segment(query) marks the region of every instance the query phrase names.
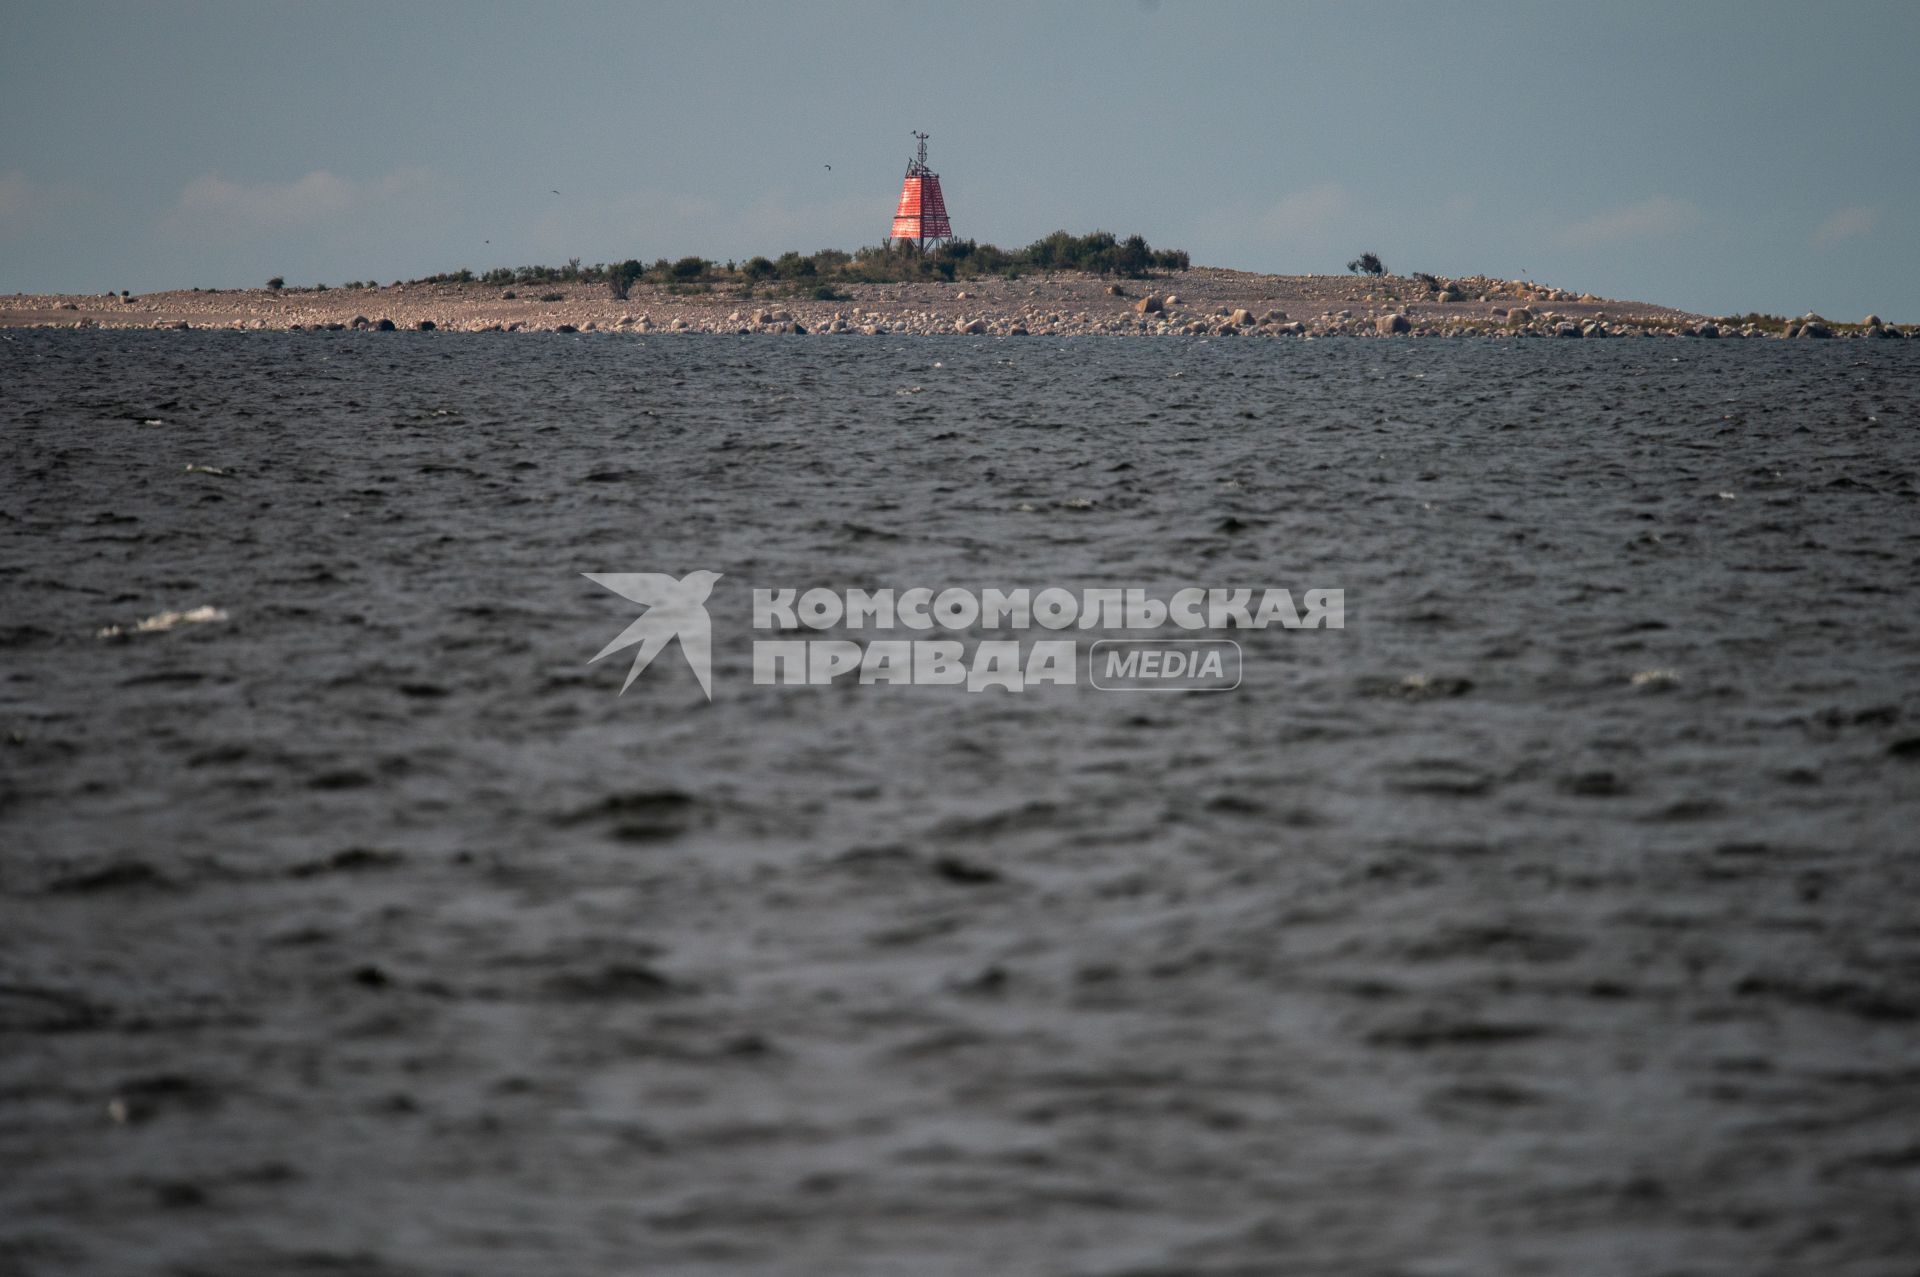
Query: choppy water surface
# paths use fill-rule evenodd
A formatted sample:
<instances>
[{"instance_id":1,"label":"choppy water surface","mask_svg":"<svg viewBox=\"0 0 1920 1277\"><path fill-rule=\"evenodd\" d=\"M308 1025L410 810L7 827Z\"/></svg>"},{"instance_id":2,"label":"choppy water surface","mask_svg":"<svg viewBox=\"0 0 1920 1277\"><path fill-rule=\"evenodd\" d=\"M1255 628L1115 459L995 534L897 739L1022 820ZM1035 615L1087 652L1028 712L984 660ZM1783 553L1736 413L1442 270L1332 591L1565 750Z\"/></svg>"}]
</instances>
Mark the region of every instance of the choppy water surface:
<instances>
[{"instance_id":1,"label":"choppy water surface","mask_svg":"<svg viewBox=\"0 0 1920 1277\"><path fill-rule=\"evenodd\" d=\"M1908 1273L1920 1248L1920 508L1915 504L1920 351L1904 343L869 341L17 332L0 347L0 718L0 1271L28 1273L1349 1274ZM1229 695L751 687L748 585L1340 585L1347 630L1248 635L1246 682ZM626 658L585 663L635 612L579 572L718 569L713 705L674 652L617 698ZM226 619L108 640L97 631L205 606Z\"/></svg>"}]
</instances>

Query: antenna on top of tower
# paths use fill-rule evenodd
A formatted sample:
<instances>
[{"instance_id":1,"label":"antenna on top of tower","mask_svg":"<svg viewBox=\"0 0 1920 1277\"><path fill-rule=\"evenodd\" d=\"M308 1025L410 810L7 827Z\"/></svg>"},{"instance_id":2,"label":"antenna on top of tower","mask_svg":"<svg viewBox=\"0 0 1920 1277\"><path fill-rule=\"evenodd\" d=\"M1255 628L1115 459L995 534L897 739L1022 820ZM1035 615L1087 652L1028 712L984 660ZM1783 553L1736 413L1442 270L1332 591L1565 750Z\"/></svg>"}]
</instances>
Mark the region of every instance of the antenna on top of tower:
<instances>
[{"instance_id":1,"label":"antenna on top of tower","mask_svg":"<svg viewBox=\"0 0 1920 1277\"><path fill-rule=\"evenodd\" d=\"M927 140L930 135L924 132L914 131L910 135L916 138L918 142L916 158L909 164L909 175L917 176L924 175L929 172L927 161Z\"/></svg>"}]
</instances>

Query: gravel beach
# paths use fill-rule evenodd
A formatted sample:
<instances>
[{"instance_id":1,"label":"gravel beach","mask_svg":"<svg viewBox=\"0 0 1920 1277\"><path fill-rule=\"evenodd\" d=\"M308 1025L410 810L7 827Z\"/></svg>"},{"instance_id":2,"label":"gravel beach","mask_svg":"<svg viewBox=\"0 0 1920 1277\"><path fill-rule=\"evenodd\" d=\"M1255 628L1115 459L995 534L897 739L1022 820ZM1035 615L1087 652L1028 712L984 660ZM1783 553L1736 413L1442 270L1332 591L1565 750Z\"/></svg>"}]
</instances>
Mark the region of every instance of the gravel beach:
<instances>
[{"instance_id":1,"label":"gravel beach","mask_svg":"<svg viewBox=\"0 0 1920 1277\"><path fill-rule=\"evenodd\" d=\"M657 285L636 285L626 300L613 299L605 283L501 286L439 283L311 290L176 291L132 297L0 296L0 326L276 329L392 326L462 331L649 331L1020 335L1377 335L1397 329L1391 317L1404 316L1404 331L1430 335L1487 332L1586 335L1695 332L1705 317L1654 304L1604 299L1541 285L1476 277L1434 282L1402 277L1286 276L1201 268L1152 279L1116 281L1080 274L981 279L952 284L845 284L840 298L826 302L807 295L674 292Z\"/></svg>"}]
</instances>

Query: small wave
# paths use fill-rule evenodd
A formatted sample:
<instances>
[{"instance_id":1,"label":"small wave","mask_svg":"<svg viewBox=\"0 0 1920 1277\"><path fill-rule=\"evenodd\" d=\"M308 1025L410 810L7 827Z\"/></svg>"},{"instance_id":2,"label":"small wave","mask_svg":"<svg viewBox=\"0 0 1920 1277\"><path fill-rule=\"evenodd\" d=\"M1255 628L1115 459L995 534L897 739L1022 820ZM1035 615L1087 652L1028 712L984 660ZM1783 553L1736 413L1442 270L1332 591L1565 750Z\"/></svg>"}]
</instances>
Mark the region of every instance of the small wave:
<instances>
[{"instance_id":1,"label":"small wave","mask_svg":"<svg viewBox=\"0 0 1920 1277\"><path fill-rule=\"evenodd\" d=\"M185 611L164 611L140 620L130 628L114 625L103 627L96 632L97 637L104 639L125 637L132 634L163 633L182 626L227 621L228 613L220 608L205 605Z\"/></svg>"}]
</instances>

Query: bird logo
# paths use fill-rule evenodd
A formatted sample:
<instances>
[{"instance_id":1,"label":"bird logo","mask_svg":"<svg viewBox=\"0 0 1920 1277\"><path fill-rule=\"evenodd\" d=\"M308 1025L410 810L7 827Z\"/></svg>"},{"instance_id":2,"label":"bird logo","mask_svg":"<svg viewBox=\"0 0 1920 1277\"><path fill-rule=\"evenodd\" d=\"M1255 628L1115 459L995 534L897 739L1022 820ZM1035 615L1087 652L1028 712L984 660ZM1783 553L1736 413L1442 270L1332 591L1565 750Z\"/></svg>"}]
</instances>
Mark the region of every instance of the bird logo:
<instances>
[{"instance_id":1,"label":"bird logo","mask_svg":"<svg viewBox=\"0 0 1920 1277\"><path fill-rule=\"evenodd\" d=\"M664 573L582 573L591 581L645 607L645 611L588 662L592 663L638 642L640 646L621 690L622 695L654 658L676 638L708 701L711 701L711 627L705 604L713 587L723 574L699 569L679 578Z\"/></svg>"}]
</instances>

